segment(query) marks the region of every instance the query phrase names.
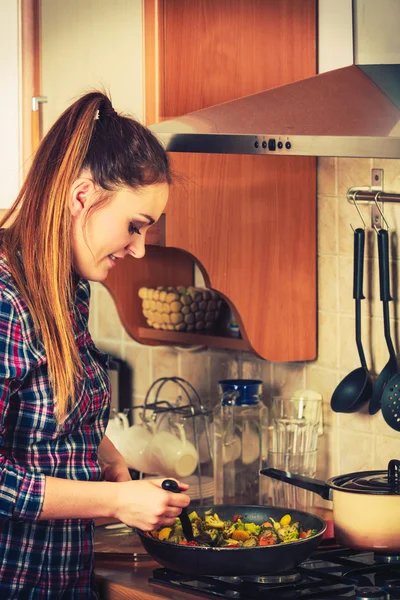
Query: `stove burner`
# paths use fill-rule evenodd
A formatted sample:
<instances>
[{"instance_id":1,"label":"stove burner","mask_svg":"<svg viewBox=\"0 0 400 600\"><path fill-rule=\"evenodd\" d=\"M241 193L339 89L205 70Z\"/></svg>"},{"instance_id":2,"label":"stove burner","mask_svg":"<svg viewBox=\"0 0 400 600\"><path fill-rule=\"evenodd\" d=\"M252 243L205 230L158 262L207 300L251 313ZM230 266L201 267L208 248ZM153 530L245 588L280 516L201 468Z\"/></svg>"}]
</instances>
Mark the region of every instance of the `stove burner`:
<instances>
[{"instance_id":1,"label":"stove burner","mask_svg":"<svg viewBox=\"0 0 400 600\"><path fill-rule=\"evenodd\" d=\"M374 556L374 560L378 563L388 563L386 564L393 563L400 563L400 556L398 555L392 555L381 553L375 553Z\"/></svg>"},{"instance_id":2,"label":"stove burner","mask_svg":"<svg viewBox=\"0 0 400 600\"><path fill-rule=\"evenodd\" d=\"M287 571L280 574L270 575L248 576L243 576L240 578L244 581L249 581L260 584L272 584L293 583L301 581L301 574L297 571Z\"/></svg>"},{"instance_id":3,"label":"stove burner","mask_svg":"<svg viewBox=\"0 0 400 600\"><path fill-rule=\"evenodd\" d=\"M356 600L372 600L370 599L379 600L385 600L387 597L385 592L381 588L374 586L370 586L366 587L362 587L356 588Z\"/></svg>"},{"instance_id":4,"label":"stove burner","mask_svg":"<svg viewBox=\"0 0 400 600\"><path fill-rule=\"evenodd\" d=\"M310 558L291 571L268 575L222 577L185 575L163 568L156 569L148 582L169 588L216 600L332 600L340 599L347 600L400 600L400 556L357 551L346 548L332 548L316 550Z\"/></svg>"}]
</instances>

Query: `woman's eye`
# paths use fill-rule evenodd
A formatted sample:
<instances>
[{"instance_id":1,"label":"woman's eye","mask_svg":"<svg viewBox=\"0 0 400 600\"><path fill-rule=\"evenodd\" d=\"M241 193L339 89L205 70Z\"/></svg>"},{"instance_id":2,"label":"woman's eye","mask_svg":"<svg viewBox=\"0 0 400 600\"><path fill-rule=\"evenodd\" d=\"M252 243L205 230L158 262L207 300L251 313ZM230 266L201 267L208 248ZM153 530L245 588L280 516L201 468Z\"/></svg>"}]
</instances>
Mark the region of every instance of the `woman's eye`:
<instances>
[{"instance_id":1,"label":"woman's eye","mask_svg":"<svg viewBox=\"0 0 400 600\"><path fill-rule=\"evenodd\" d=\"M129 225L129 234L131 235L135 233L139 235L141 235L141 233L139 229L131 222Z\"/></svg>"}]
</instances>

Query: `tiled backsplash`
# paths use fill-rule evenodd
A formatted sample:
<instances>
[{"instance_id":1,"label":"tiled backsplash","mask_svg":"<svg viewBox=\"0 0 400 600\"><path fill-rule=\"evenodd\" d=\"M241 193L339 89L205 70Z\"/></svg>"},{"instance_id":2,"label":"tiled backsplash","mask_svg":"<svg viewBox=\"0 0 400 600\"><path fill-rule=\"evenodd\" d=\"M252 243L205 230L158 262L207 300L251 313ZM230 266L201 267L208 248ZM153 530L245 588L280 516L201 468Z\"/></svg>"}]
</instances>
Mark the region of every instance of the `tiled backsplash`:
<instances>
[{"instance_id":1,"label":"tiled backsplash","mask_svg":"<svg viewBox=\"0 0 400 600\"><path fill-rule=\"evenodd\" d=\"M384 168L384 190L400 193L400 160L319 158L318 175L318 360L305 363L272 363L258 359L249 353L215 350L190 351L168 347L144 347L131 339L122 328L113 301L104 287L99 284L92 285L91 331L95 341L101 348L126 360L132 365L134 374L134 404L141 404L151 383L158 377L176 375L186 378L201 394L204 404L212 407L217 400L217 380L227 377L256 377L264 380L264 395L267 401L272 395L289 393L299 388L311 388L322 392L324 400L324 434L319 441L319 460L317 476L322 478L351 471L386 467L389 458L400 457L400 434L389 428L380 414L370 416L366 408L355 414L334 414L330 408L330 398L338 382L348 373L360 365L354 338L354 302L352 296L352 279L353 228L360 226L361 222L355 207L347 202L346 195L348 188L370 185L372 168ZM362 303L363 319L363 341L369 366L378 374L388 359L383 332L382 308L379 298L377 252L375 233L368 228L364 282L364 293L367 299ZM399 319L398 269L399 259L397 234L400 224L400 205L385 205L385 214L391 228L391 240L393 277L392 330L396 341L395 346L399 350ZM167 398L175 399L176 387L165 388ZM361 205L361 210L368 225L370 221L369 208Z\"/></svg>"}]
</instances>

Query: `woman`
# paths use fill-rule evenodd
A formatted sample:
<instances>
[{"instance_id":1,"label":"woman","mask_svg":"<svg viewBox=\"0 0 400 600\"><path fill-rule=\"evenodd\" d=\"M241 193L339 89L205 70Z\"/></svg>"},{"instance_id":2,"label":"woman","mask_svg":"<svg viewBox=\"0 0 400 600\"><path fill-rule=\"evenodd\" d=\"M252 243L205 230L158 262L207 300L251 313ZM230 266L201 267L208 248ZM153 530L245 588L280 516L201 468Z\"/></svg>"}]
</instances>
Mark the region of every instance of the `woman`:
<instances>
[{"instance_id":1,"label":"woman","mask_svg":"<svg viewBox=\"0 0 400 600\"><path fill-rule=\"evenodd\" d=\"M0 224L8 226L0 231L0 598L13 598L97 598L93 573L93 517L112 516L130 525L150 530L162 524L171 524L189 502L189 496L163 491L160 480L131 481L124 459L104 434L109 414L110 386L106 369L106 357L94 346L87 328L90 290L88 280L103 281L117 262L129 254L137 258L143 257L146 231L160 216L166 204L171 176L165 151L151 133L136 121L116 114L107 96L96 92L85 95L64 112L42 141L18 198Z\"/></svg>"}]
</instances>

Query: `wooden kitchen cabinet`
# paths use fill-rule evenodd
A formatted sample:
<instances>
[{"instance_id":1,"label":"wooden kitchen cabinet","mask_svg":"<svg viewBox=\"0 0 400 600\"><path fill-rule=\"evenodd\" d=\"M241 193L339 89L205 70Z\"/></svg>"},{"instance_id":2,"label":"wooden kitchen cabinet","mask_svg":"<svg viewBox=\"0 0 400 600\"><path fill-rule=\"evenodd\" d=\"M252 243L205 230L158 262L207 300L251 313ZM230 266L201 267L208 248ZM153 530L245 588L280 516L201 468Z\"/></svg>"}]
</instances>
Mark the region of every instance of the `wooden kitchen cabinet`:
<instances>
[{"instance_id":1,"label":"wooden kitchen cabinet","mask_svg":"<svg viewBox=\"0 0 400 600\"><path fill-rule=\"evenodd\" d=\"M249 349L271 361L302 361L316 358L316 159L312 157L291 157L170 153L170 159L178 177L172 188L163 226L165 248L160 252L151 247L144 261L157 262L157 269L117 265L105 283L116 301L121 318L132 337L147 343L199 343L206 338L206 345ZM144 0L145 24L146 122L150 124L314 75L316 71L316 0ZM174 285L173 279L166 281L166 273L190 276L192 258L196 260L208 286L222 293L229 301L237 318L243 338L233 342L210 336L205 337L177 334L146 329L136 292L141 285ZM147 272L147 279L141 279L140 268ZM120 290L128 287L129 291L121 295ZM193 283L182 279L181 284Z\"/></svg>"}]
</instances>

